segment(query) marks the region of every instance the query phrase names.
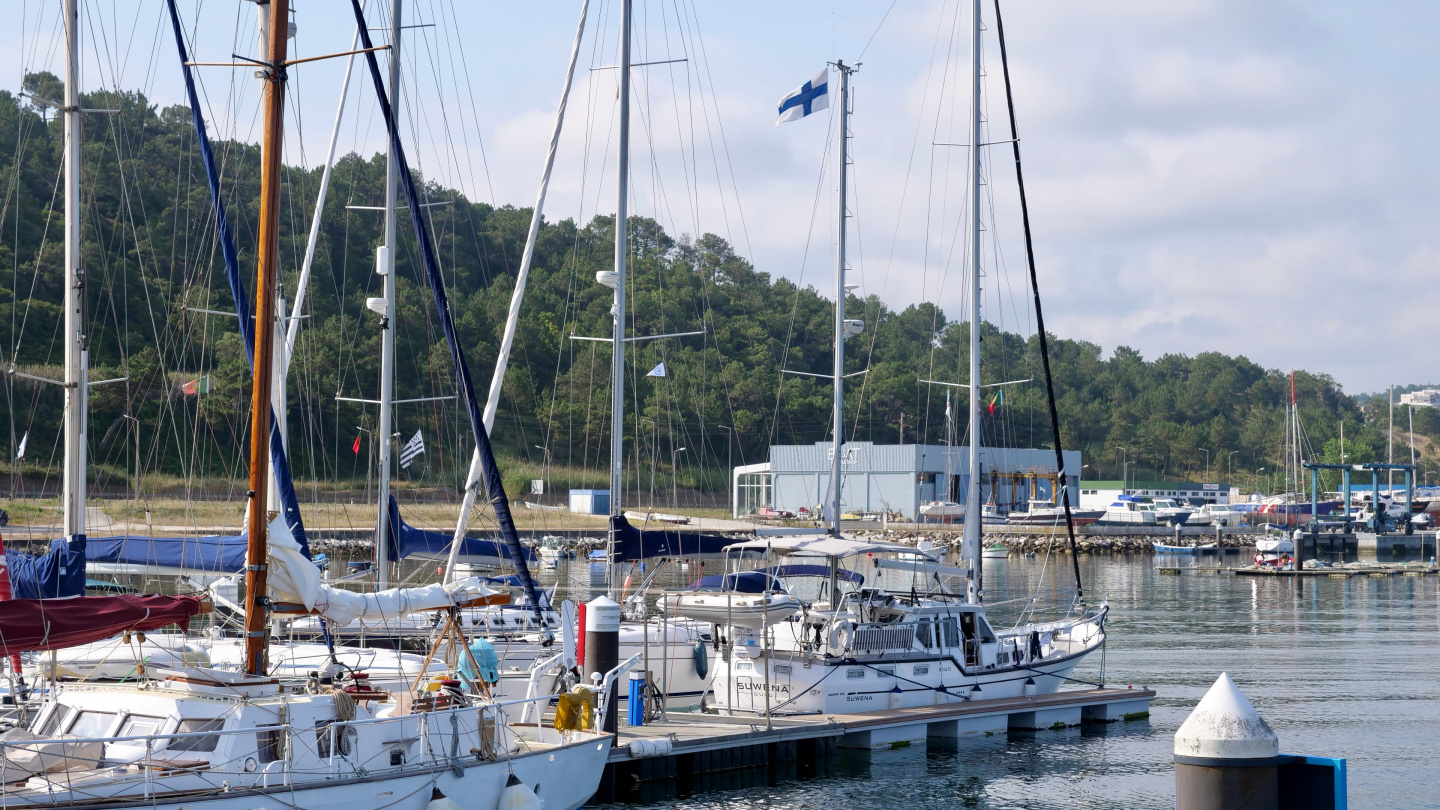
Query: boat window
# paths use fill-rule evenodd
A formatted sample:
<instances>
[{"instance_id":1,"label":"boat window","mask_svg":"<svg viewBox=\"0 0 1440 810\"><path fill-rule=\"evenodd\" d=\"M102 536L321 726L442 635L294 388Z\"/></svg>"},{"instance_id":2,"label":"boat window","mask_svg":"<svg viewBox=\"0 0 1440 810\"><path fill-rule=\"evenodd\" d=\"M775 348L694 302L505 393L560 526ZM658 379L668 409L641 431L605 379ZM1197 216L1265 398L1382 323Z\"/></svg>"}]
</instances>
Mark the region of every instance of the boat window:
<instances>
[{"instance_id":1,"label":"boat window","mask_svg":"<svg viewBox=\"0 0 1440 810\"><path fill-rule=\"evenodd\" d=\"M915 665L913 668L913 675L917 677L928 675L929 669L929 665Z\"/></svg>"},{"instance_id":2,"label":"boat window","mask_svg":"<svg viewBox=\"0 0 1440 810\"><path fill-rule=\"evenodd\" d=\"M164 718L132 714L127 716L117 736L121 737L142 736L150 736L157 732L163 722Z\"/></svg>"},{"instance_id":3,"label":"boat window","mask_svg":"<svg viewBox=\"0 0 1440 810\"><path fill-rule=\"evenodd\" d=\"M847 674L846 672L847 679L863 679L865 676L865 670L862 668L852 668L847 670Z\"/></svg>"},{"instance_id":4,"label":"boat window","mask_svg":"<svg viewBox=\"0 0 1440 810\"><path fill-rule=\"evenodd\" d=\"M980 640L986 642L993 642L997 640L994 632L989 625L986 619L982 616L977 615L976 617Z\"/></svg>"},{"instance_id":5,"label":"boat window","mask_svg":"<svg viewBox=\"0 0 1440 810\"><path fill-rule=\"evenodd\" d=\"M45 721L38 730L38 735L42 737L50 737L55 735L62 726L62 721L65 720L71 711L70 707L64 705L56 704Z\"/></svg>"},{"instance_id":6,"label":"boat window","mask_svg":"<svg viewBox=\"0 0 1440 810\"><path fill-rule=\"evenodd\" d=\"M958 622L955 617L946 617L941 620L941 632L945 647L950 648L958 648L960 645L960 635Z\"/></svg>"},{"instance_id":7,"label":"boat window","mask_svg":"<svg viewBox=\"0 0 1440 810\"><path fill-rule=\"evenodd\" d=\"M895 667L893 666L876 667L878 673L885 676L894 676L895 672Z\"/></svg>"},{"instance_id":8,"label":"boat window","mask_svg":"<svg viewBox=\"0 0 1440 810\"><path fill-rule=\"evenodd\" d=\"M206 734L205 736L187 737L172 740L166 748L170 751L214 752L220 735L214 734ZM224 719L205 719L192 718L180 720L176 733L194 733L219 731L225 723Z\"/></svg>"},{"instance_id":9,"label":"boat window","mask_svg":"<svg viewBox=\"0 0 1440 810\"><path fill-rule=\"evenodd\" d=\"M89 738L105 736L112 726L116 716L115 712L80 711L70 726L68 732L71 736Z\"/></svg>"},{"instance_id":10,"label":"boat window","mask_svg":"<svg viewBox=\"0 0 1440 810\"><path fill-rule=\"evenodd\" d=\"M930 648L935 646L934 639L933 624L929 619L925 619L918 622L916 626L916 638L921 647Z\"/></svg>"},{"instance_id":11,"label":"boat window","mask_svg":"<svg viewBox=\"0 0 1440 810\"><path fill-rule=\"evenodd\" d=\"M258 729L256 734L257 744L257 759L262 764L274 762L284 758L284 729L279 726L263 726Z\"/></svg>"},{"instance_id":12,"label":"boat window","mask_svg":"<svg viewBox=\"0 0 1440 810\"><path fill-rule=\"evenodd\" d=\"M791 665L777 665L774 666L774 674L779 675L790 674L791 670Z\"/></svg>"}]
</instances>

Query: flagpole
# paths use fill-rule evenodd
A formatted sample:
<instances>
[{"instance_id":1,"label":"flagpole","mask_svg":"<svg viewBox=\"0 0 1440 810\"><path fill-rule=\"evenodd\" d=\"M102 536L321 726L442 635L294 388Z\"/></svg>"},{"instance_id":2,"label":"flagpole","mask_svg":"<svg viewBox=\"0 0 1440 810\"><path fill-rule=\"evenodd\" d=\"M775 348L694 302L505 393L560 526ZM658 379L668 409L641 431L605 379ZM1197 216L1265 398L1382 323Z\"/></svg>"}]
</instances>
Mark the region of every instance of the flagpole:
<instances>
[{"instance_id":1,"label":"flagpole","mask_svg":"<svg viewBox=\"0 0 1440 810\"><path fill-rule=\"evenodd\" d=\"M850 75L855 69L837 60L835 65L840 77L838 144L837 225L835 280L836 299L835 303L833 389L832 417L834 429L831 490L831 535L840 537L841 528L843 429L845 309L846 221L848 154L848 99Z\"/></svg>"}]
</instances>

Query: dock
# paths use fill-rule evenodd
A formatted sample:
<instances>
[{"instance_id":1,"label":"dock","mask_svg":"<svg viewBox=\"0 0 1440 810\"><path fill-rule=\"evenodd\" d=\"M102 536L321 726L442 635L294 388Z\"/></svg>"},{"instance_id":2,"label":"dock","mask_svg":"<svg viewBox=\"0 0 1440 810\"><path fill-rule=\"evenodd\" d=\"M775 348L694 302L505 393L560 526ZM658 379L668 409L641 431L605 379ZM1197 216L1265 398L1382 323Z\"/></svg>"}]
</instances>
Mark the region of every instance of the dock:
<instances>
[{"instance_id":1,"label":"dock","mask_svg":"<svg viewBox=\"0 0 1440 810\"><path fill-rule=\"evenodd\" d=\"M925 745L927 741L991 735L1017 730L1049 731L1093 723L1132 722L1148 719L1153 690L1135 687L1108 687L1015 698L966 700L927 706L872 711L867 713L774 717L734 717L686 712L667 712L664 719L639 727L621 726L599 789L590 803L650 802L717 790L763 785L794 778L824 776L839 749L878 750Z\"/></svg>"}]
</instances>

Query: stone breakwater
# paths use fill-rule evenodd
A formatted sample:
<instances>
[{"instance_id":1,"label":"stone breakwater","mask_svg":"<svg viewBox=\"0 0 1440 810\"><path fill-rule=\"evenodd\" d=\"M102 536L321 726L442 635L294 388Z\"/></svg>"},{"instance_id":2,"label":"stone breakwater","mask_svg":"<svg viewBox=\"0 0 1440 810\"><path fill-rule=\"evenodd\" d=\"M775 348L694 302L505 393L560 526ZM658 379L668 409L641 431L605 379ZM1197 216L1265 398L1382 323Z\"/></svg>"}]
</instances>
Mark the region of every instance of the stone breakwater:
<instances>
[{"instance_id":1,"label":"stone breakwater","mask_svg":"<svg viewBox=\"0 0 1440 810\"><path fill-rule=\"evenodd\" d=\"M1126 553L1131 552L1154 553L1154 542L1175 544L1172 536L1107 535L1103 534L1076 534L1076 546L1078 553ZM982 546L999 544L1013 552L1021 553L1050 551L1063 552L1068 551L1068 538L1065 533L1045 534L986 532L983 536ZM853 534L913 546L918 545L922 540L931 543L933 547L958 552L962 539L960 532L933 532L915 533L899 531L861 530ZM1222 534L1219 545L1228 548L1245 548L1254 546L1253 537L1244 535ZM1208 544L1216 542L1213 533L1202 536L1186 536L1180 543L1185 545Z\"/></svg>"}]
</instances>

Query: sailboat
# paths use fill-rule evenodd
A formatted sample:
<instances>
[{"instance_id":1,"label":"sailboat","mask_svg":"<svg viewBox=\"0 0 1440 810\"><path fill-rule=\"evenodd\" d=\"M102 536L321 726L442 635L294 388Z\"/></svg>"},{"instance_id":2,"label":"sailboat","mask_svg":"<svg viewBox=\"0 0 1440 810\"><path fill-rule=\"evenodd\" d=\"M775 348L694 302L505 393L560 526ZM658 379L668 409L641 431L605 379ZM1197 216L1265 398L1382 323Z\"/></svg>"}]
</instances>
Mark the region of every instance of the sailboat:
<instances>
[{"instance_id":1,"label":"sailboat","mask_svg":"<svg viewBox=\"0 0 1440 810\"><path fill-rule=\"evenodd\" d=\"M287 612L318 613L339 621L373 612L441 611L452 629L455 612L476 593L475 582L359 595L325 586L283 517L269 512L270 388L274 339L270 329L278 264L279 189L287 61L286 24L278 22L263 51L264 117L258 261L255 282L256 320L253 348L244 670L235 674L196 667L146 672L141 680L120 684L70 686L47 702L29 732L11 731L0 742L0 796L8 807L71 807L141 803L155 808L251 808L271 800L306 808L326 808L450 797L450 806L489 810L517 791L557 807L576 808L593 794L610 751L612 736L578 727L513 726L504 707L450 679L433 683L433 689L390 693L373 689L358 672L341 685L317 678L300 688L288 688L270 675L267 660L270 620ZM358 0L352 6L427 266L434 270L433 248L425 238L425 224ZM68 97L76 95L78 1L64 0ZM461 382L470 383L438 276L430 279ZM156 617L168 624L194 616L200 600L188 596ZM194 93L175 0L169 0L169 15L181 44L188 91ZM289 0L271 0L266 11L274 21L289 21ZM484 456L490 448L477 418L471 421ZM9 633L2 643L34 645ZM110 615L96 617L100 625L120 622ZM70 635L81 638L88 630L76 626ZM468 396L472 418L479 414Z\"/></svg>"},{"instance_id":2,"label":"sailboat","mask_svg":"<svg viewBox=\"0 0 1440 810\"><path fill-rule=\"evenodd\" d=\"M837 238L833 401L834 461L825 509L830 525L827 535L766 537L727 548L727 569L736 570L747 560L763 559L767 570L798 564L821 572L822 587L808 607L789 618L758 628L731 625L706 708L727 715L833 714L928 705L961 700L1016 697L1056 691L1067 681L1070 671L1105 642L1108 605L1089 610L1078 598L1070 613L1054 622L1019 624L1003 632L991 626L983 600L981 520L965 520L961 553L965 567L948 567L923 550L844 535L840 528L845 318L846 183L851 79L858 66L833 63L838 85ZM970 425L980 425L980 323L981 149L972 148L970 169L970 377L968 385ZM974 0L971 144L981 144L980 1ZM980 435L973 427L965 502L966 515L982 514ZM966 582L963 597L947 585L957 578ZM1061 502L1069 512L1068 488Z\"/></svg>"}]
</instances>

